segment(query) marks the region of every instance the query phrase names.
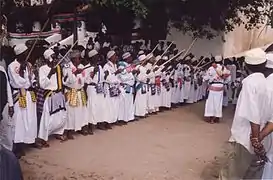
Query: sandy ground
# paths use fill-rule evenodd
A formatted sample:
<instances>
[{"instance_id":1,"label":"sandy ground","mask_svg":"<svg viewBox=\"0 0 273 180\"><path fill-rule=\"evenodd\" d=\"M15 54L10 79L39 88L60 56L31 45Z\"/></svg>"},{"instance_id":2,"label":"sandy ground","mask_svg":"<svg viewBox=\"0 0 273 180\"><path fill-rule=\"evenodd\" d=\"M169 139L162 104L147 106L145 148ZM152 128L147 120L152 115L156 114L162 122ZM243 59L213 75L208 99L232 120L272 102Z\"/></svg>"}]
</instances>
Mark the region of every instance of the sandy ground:
<instances>
[{"instance_id":1,"label":"sandy ground","mask_svg":"<svg viewBox=\"0 0 273 180\"><path fill-rule=\"evenodd\" d=\"M218 171L225 156L226 147L229 136L229 131L233 113L231 108L224 110L224 120L219 124L211 125L203 121L203 113L204 103L200 103L182 107L155 115L137 122L133 122L124 127L114 127L114 129L109 131L96 131L95 135L84 137L79 135L75 140L62 143L55 140L50 142L51 148L40 150L31 149L21 161L21 163L25 179L30 179L37 180L41 179L52 180L154 180L193 180L206 179L211 180L217 177Z\"/></svg>"}]
</instances>

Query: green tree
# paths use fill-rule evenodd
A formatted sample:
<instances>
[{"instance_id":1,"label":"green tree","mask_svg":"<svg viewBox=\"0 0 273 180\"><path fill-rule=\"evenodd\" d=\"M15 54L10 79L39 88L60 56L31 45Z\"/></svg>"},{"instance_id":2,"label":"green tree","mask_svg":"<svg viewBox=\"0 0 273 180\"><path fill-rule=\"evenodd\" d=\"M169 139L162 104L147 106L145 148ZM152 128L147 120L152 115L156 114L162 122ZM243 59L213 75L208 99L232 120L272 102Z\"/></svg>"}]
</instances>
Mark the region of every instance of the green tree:
<instances>
[{"instance_id":1,"label":"green tree","mask_svg":"<svg viewBox=\"0 0 273 180\"><path fill-rule=\"evenodd\" d=\"M91 3L106 7L111 6L118 10L123 7L128 8L133 11L135 15L144 17L145 18L149 17L149 13L154 13L158 3L163 3L165 8L160 12L152 15L157 17L157 21L159 21L167 16L167 19L170 20L172 26L180 30L185 33L190 33L194 36L210 38L223 31L226 32L233 30L235 26L243 23L247 29L255 28L260 23L264 23L267 17L271 17L271 12L272 0L259 0L261 1L253 0L89 0ZM242 14L246 17L246 21L239 15ZM270 23L271 19L267 22Z\"/></svg>"}]
</instances>

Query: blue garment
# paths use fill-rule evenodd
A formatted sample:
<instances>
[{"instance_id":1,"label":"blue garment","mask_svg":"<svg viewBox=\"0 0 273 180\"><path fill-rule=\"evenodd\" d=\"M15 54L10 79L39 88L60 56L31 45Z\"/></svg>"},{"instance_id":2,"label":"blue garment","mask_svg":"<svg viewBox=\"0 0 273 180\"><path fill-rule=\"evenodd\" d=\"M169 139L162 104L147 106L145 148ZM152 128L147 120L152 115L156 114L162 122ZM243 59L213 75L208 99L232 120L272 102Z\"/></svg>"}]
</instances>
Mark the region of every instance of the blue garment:
<instances>
[{"instance_id":1,"label":"blue garment","mask_svg":"<svg viewBox=\"0 0 273 180\"><path fill-rule=\"evenodd\" d=\"M13 153L5 148L1 145L0 146L0 180L23 180L23 178L21 168L18 160Z\"/></svg>"}]
</instances>

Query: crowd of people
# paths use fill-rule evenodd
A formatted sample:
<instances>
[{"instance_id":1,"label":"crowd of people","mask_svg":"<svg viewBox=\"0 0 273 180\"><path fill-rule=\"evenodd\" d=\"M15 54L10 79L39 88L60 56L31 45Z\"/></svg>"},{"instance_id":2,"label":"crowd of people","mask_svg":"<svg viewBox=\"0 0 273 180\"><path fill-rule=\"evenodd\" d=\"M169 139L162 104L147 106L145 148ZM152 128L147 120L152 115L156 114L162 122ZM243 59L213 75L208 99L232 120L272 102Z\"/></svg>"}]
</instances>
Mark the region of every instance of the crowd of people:
<instances>
[{"instance_id":1,"label":"crowd of people","mask_svg":"<svg viewBox=\"0 0 273 180\"><path fill-rule=\"evenodd\" d=\"M148 116L186 104L195 103L206 98L205 115L206 121L210 123L218 123L222 115L222 107L231 102L235 105L240 89L242 73L238 71L240 64L234 59L224 59L220 56L196 58L193 54L181 55L175 44L169 42L152 45L148 43L136 43L117 47L110 41L96 38L89 41L86 47L75 45L68 47L57 44L54 48L45 48L42 56L33 61L28 60L30 49L24 44L19 44L14 47L15 59L9 64L0 66L1 86L1 114L0 118L1 142L5 147L13 151L18 158L25 155L25 148L30 145L39 148L49 147L48 136L53 136L61 141L75 139L75 133L79 133L85 136L94 134L96 130L108 130L116 126L122 126L132 121L137 121Z\"/></svg>"}]
</instances>

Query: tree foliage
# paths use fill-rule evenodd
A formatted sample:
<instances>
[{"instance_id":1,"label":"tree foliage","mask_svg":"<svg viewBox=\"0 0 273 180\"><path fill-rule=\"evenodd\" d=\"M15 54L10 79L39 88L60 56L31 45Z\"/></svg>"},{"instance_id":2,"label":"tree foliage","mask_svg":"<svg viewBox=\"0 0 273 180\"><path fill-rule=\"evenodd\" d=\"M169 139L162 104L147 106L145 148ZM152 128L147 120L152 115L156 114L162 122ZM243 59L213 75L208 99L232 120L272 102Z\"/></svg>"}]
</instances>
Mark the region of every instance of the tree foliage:
<instances>
[{"instance_id":1,"label":"tree foliage","mask_svg":"<svg viewBox=\"0 0 273 180\"><path fill-rule=\"evenodd\" d=\"M259 0L261 1L253 0L88 0L92 3L102 6L110 6L114 7L118 10L122 7L126 7L133 11L135 15L147 18L151 12L152 13L159 3L164 4L165 9L155 15L159 21L166 18L164 11L167 12L167 17L170 21L172 26L180 30L185 33L190 33L194 36L211 38L220 32L225 32L232 31L236 25L244 24L247 29L250 29L257 26L261 23L271 22L266 18L271 16L271 12L272 0Z\"/></svg>"}]
</instances>

